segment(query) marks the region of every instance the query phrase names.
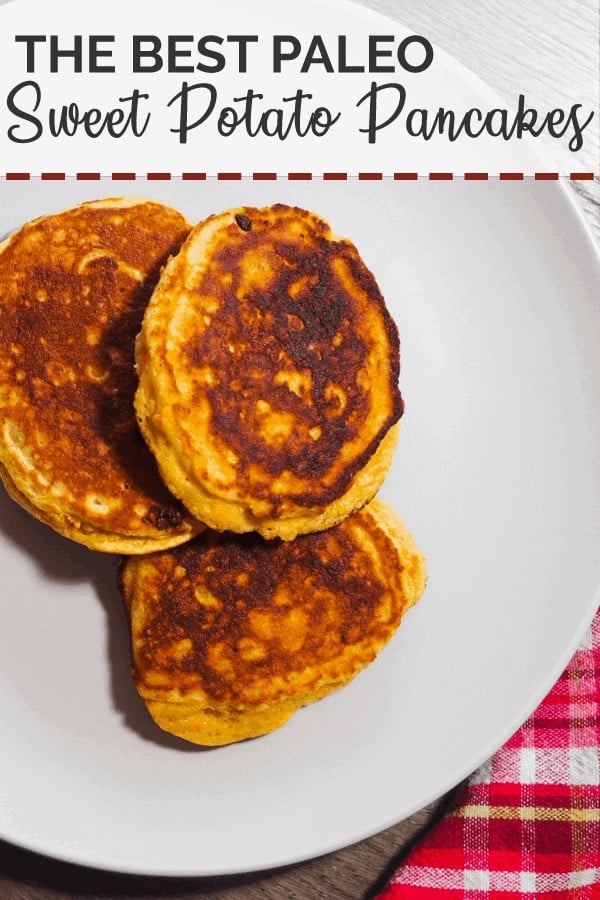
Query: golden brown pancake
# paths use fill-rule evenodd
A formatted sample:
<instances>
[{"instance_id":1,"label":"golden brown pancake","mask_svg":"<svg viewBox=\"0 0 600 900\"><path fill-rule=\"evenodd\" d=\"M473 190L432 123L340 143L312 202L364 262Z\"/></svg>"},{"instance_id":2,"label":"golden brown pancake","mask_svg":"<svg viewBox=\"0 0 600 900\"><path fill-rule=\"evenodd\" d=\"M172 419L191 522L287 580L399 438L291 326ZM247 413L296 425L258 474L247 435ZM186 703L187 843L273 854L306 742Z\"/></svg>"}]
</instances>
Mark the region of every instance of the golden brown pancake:
<instances>
[{"instance_id":1,"label":"golden brown pancake","mask_svg":"<svg viewBox=\"0 0 600 900\"><path fill-rule=\"evenodd\" d=\"M163 729L196 744L221 745L264 734L284 724L296 710L344 686L373 659L394 634L406 610L420 598L426 583L425 562L409 532L386 504L377 500L328 531L301 536L290 542L264 540L257 535L205 533L183 547L125 561L120 573L120 584L130 622L134 682L155 721Z\"/></svg>"},{"instance_id":2,"label":"golden brown pancake","mask_svg":"<svg viewBox=\"0 0 600 900\"><path fill-rule=\"evenodd\" d=\"M399 337L375 280L350 241L336 238L324 221L308 211L277 205L263 209L239 208L211 217L194 228L179 254L166 267L146 311L136 353L140 384L135 398L140 427L157 460L165 482L197 518L216 530L257 531L266 537L294 538L297 534L328 528L370 500L379 488L390 464L403 405L398 387Z\"/></svg>"},{"instance_id":3,"label":"golden brown pancake","mask_svg":"<svg viewBox=\"0 0 600 900\"><path fill-rule=\"evenodd\" d=\"M0 474L10 495L30 513L68 537L99 550L133 553L168 547L189 539L200 527L163 485L153 458L137 429L132 401L137 382L134 366L134 339L162 265L178 250L191 227L182 215L166 206L137 198L101 200L29 222L0 246Z\"/></svg>"}]
</instances>

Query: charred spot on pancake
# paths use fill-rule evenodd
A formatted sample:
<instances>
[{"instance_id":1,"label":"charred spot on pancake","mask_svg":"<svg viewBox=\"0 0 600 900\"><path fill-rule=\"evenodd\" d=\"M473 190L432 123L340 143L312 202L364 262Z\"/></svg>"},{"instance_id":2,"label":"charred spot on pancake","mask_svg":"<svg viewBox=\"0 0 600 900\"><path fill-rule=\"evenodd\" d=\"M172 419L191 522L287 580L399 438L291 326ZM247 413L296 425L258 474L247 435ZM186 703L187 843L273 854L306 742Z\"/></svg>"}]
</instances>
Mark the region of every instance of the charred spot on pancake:
<instances>
[{"instance_id":1,"label":"charred spot on pancake","mask_svg":"<svg viewBox=\"0 0 600 900\"><path fill-rule=\"evenodd\" d=\"M252 229L252 223L249 217L240 213L235 216L235 221L241 230L247 232Z\"/></svg>"},{"instance_id":2,"label":"charred spot on pancake","mask_svg":"<svg viewBox=\"0 0 600 900\"><path fill-rule=\"evenodd\" d=\"M147 514L142 517L144 522L153 526L160 530L167 530L181 527L184 521L184 513L182 509L175 506L167 506L152 504L149 508Z\"/></svg>"}]
</instances>

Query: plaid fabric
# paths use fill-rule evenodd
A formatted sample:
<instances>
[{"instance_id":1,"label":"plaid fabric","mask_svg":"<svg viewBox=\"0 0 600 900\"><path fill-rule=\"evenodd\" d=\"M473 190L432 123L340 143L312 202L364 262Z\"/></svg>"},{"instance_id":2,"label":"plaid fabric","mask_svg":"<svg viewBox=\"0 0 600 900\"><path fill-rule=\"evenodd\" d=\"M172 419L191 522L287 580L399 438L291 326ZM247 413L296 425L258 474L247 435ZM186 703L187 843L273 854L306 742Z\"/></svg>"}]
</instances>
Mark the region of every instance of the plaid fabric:
<instances>
[{"instance_id":1,"label":"plaid fabric","mask_svg":"<svg viewBox=\"0 0 600 900\"><path fill-rule=\"evenodd\" d=\"M513 900L517 898L574 898L586 900L600 899L600 610L583 642L554 688L516 734L486 763L473 774L443 821L410 854L377 900L426 900L430 898L462 898L466 900Z\"/></svg>"}]
</instances>

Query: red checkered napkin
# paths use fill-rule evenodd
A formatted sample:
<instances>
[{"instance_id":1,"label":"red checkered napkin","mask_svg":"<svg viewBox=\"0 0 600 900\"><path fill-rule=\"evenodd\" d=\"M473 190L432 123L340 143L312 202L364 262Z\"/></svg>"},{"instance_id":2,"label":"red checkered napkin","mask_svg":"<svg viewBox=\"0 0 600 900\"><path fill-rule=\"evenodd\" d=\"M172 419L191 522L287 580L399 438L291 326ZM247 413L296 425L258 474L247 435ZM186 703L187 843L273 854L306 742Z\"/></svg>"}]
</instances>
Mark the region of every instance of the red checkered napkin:
<instances>
[{"instance_id":1,"label":"red checkered napkin","mask_svg":"<svg viewBox=\"0 0 600 900\"><path fill-rule=\"evenodd\" d=\"M486 763L473 774L443 821L410 853L378 900L419 900L453 898L468 900L513 900L517 898L572 898L594 900L600 897L600 610L583 642L557 684L516 734Z\"/></svg>"}]
</instances>

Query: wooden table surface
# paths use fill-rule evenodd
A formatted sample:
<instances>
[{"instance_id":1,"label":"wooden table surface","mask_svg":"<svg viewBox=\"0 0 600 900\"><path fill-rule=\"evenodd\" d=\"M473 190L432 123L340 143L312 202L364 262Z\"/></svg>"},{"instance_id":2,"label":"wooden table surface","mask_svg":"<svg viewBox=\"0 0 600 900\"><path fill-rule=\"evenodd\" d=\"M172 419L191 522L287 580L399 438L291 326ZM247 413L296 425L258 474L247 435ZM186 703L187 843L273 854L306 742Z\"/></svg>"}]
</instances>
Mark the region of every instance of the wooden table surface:
<instances>
[{"instance_id":1,"label":"wooden table surface","mask_svg":"<svg viewBox=\"0 0 600 900\"><path fill-rule=\"evenodd\" d=\"M466 64L506 98L524 92L541 107L582 102L596 110L594 139L579 156L578 169L599 173L598 145L598 55L594 47L598 29L598 9L594 0L447 0L441 5L438 0L363 0L364 5L385 13L424 34ZM312 900L316 898L362 900L374 897L414 842L444 813L455 792L451 792L394 827L359 844L322 858L283 869L218 879L173 879L124 876L91 870L54 861L0 842L0 900L85 900L127 898L174 898L178 900L233 900L238 897L254 900ZM572 184L600 243L600 193L598 180ZM565 151L552 146L558 165L565 159ZM576 54L568 51L577 46Z\"/></svg>"}]
</instances>

